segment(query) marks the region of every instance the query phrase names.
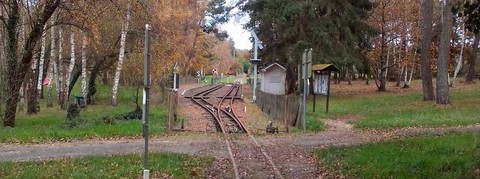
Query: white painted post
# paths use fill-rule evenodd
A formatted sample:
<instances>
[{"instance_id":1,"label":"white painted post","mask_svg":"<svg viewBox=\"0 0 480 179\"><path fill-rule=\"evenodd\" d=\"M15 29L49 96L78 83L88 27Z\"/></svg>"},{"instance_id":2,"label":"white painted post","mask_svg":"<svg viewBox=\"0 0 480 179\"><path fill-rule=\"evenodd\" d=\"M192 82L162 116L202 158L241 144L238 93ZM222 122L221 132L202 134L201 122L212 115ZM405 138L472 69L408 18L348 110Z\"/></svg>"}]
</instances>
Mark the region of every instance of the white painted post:
<instances>
[{"instance_id":1,"label":"white painted post","mask_svg":"<svg viewBox=\"0 0 480 179\"><path fill-rule=\"evenodd\" d=\"M251 59L252 64L253 62L254 68L254 72L253 89L253 93L252 102L256 102L256 97L257 79L257 65L260 61L260 59L258 59L258 51L259 47L261 50L263 47L260 43L260 41L254 31L251 31L251 33L254 39L254 55L253 59Z\"/></svg>"}]
</instances>

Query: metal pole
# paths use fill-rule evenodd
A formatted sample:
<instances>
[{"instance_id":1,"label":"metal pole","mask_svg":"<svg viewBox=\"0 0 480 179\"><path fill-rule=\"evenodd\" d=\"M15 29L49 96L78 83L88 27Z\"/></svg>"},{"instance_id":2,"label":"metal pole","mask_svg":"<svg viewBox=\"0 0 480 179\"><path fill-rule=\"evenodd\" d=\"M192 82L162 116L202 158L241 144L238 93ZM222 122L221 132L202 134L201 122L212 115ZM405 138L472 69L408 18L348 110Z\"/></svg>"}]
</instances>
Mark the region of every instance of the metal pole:
<instances>
[{"instance_id":1,"label":"metal pole","mask_svg":"<svg viewBox=\"0 0 480 179\"><path fill-rule=\"evenodd\" d=\"M253 92L253 96L252 101L255 102L256 102L256 96L257 80L257 66L258 60L257 62L258 58L258 40L254 40L254 57L253 61L254 69L254 77Z\"/></svg>"},{"instance_id":2,"label":"metal pole","mask_svg":"<svg viewBox=\"0 0 480 179\"><path fill-rule=\"evenodd\" d=\"M331 75L331 71L328 71L328 87L327 91L326 104L326 113L328 113L329 108L330 92L330 85Z\"/></svg>"},{"instance_id":3,"label":"metal pole","mask_svg":"<svg viewBox=\"0 0 480 179\"><path fill-rule=\"evenodd\" d=\"M257 64L259 63L260 59L258 59L258 48L262 49L264 47L260 44L260 41L254 31L251 31L251 34L254 39L254 57L255 58L251 59L252 64L253 62L254 68L254 78L253 83L254 81L253 88L253 93L252 102L256 102L256 97L257 79Z\"/></svg>"},{"instance_id":4,"label":"metal pole","mask_svg":"<svg viewBox=\"0 0 480 179\"><path fill-rule=\"evenodd\" d=\"M143 174L143 178L145 179L149 179L148 160L148 117L149 109L148 111L149 104L149 100L150 78L150 34L151 28L147 23L145 26L145 44L144 59L145 57L144 66L144 81L143 102L142 116L143 130L143 136L145 140L144 149L144 158L143 167L144 169Z\"/></svg>"},{"instance_id":5,"label":"metal pole","mask_svg":"<svg viewBox=\"0 0 480 179\"><path fill-rule=\"evenodd\" d=\"M252 101L255 102L256 102L256 96L257 80L257 62L254 62L254 77L253 92L253 96Z\"/></svg>"}]
</instances>

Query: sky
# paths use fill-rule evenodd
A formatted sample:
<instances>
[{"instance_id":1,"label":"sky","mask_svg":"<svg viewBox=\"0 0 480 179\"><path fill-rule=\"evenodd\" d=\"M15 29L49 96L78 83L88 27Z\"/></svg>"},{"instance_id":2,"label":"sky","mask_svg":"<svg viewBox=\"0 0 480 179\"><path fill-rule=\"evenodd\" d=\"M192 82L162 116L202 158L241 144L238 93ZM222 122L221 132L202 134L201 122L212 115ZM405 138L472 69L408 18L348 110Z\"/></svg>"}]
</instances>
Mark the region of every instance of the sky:
<instances>
[{"instance_id":1,"label":"sky","mask_svg":"<svg viewBox=\"0 0 480 179\"><path fill-rule=\"evenodd\" d=\"M220 26L220 28L225 30L227 31L230 38L234 41L236 50L237 49L248 49L248 50L252 48L252 44L250 41L250 36L251 38L250 32L244 29L243 30L243 25L247 23L249 20L249 18L247 14L246 16L237 18L231 18L229 22Z\"/></svg>"}]
</instances>

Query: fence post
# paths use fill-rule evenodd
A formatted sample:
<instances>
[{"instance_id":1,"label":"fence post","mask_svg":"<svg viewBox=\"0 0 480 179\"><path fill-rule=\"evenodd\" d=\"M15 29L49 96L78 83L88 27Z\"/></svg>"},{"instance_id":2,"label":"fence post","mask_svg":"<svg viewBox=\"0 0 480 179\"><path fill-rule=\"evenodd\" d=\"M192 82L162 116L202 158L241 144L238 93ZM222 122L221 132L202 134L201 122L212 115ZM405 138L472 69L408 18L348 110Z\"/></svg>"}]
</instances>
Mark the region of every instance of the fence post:
<instances>
[{"instance_id":1,"label":"fence post","mask_svg":"<svg viewBox=\"0 0 480 179\"><path fill-rule=\"evenodd\" d=\"M289 96L285 95L284 100L284 117L285 129L287 133L289 133L289 129L288 114L287 108L288 104L288 97Z\"/></svg>"},{"instance_id":2,"label":"fence post","mask_svg":"<svg viewBox=\"0 0 480 179\"><path fill-rule=\"evenodd\" d=\"M169 102L168 121L168 128L169 130L173 130L175 124L176 116L176 110L177 92L173 91L169 93L169 99L168 97Z\"/></svg>"}]
</instances>

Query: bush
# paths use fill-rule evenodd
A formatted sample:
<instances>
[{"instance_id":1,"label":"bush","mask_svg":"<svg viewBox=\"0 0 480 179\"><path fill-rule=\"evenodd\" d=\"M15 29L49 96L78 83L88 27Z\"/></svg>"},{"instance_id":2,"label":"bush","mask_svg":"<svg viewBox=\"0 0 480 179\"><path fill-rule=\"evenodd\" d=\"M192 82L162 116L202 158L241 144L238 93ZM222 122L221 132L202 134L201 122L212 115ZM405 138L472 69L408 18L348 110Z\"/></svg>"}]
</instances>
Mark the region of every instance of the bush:
<instances>
[{"instance_id":1,"label":"bush","mask_svg":"<svg viewBox=\"0 0 480 179\"><path fill-rule=\"evenodd\" d=\"M76 104L70 104L67 109L67 115L66 122L67 126L71 128L76 126L78 125L78 121L77 120L79 116L80 112L80 109L78 105Z\"/></svg>"}]
</instances>

